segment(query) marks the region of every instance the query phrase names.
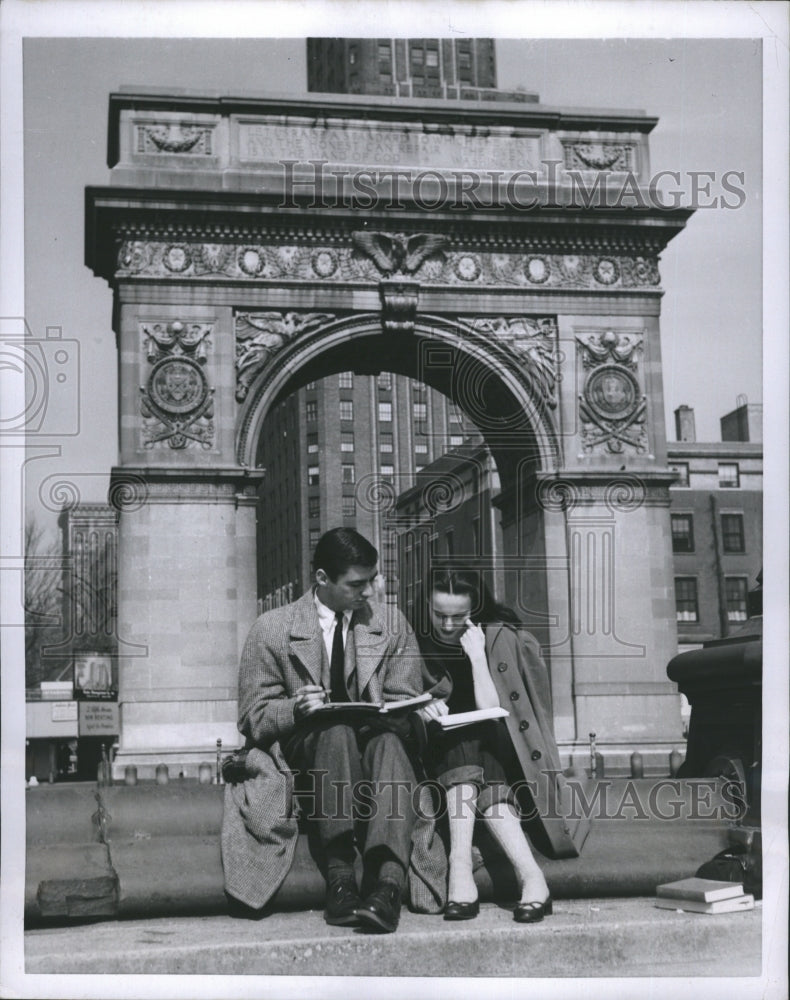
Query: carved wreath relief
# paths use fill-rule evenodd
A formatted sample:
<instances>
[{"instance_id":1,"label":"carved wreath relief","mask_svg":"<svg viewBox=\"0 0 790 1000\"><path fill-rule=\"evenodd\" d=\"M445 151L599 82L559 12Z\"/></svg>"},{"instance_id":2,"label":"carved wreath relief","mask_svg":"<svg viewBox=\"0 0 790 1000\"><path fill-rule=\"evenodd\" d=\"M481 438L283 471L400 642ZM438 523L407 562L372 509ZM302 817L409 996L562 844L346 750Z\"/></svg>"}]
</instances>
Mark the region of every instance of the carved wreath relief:
<instances>
[{"instance_id":1,"label":"carved wreath relief","mask_svg":"<svg viewBox=\"0 0 790 1000\"><path fill-rule=\"evenodd\" d=\"M140 386L143 444L148 449L162 444L176 450L198 445L205 449L211 449L214 435L213 410L214 388L209 386L205 371L211 324L173 322L167 323L141 324L141 333L145 339L144 348L151 369L145 386Z\"/></svg>"},{"instance_id":2,"label":"carved wreath relief","mask_svg":"<svg viewBox=\"0 0 790 1000\"><path fill-rule=\"evenodd\" d=\"M646 419L646 397L642 393L637 374L637 353L642 350L642 336L638 334L618 333L610 331L577 334L576 339L580 347L584 369L587 373L579 400L579 413L583 427L582 444L586 453L604 450L612 454L621 454L626 446L632 447L640 454L647 450L647 437L644 424Z\"/></svg>"}]
</instances>

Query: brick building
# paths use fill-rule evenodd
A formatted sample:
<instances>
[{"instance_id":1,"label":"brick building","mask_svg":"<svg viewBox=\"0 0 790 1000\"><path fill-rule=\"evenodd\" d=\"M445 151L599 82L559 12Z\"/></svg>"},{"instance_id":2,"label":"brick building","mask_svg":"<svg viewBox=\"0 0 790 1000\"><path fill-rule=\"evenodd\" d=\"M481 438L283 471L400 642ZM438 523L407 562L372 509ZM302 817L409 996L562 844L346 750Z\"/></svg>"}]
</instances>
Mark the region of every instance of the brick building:
<instances>
[{"instance_id":1,"label":"brick building","mask_svg":"<svg viewBox=\"0 0 790 1000\"><path fill-rule=\"evenodd\" d=\"M309 38L307 42L308 89L313 92L384 95L403 97L537 102L539 96L521 91L505 92L496 90L495 44L492 39Z\"/></svg>"},{"instance_id":2,"label":"brick building","mask_svg":"<svg viewBox=\"0 0 790 1000\"><path fill-rule=\"evenodd\" d=\"M416 380L386 372L374 377L345 372L310 383L280 403L273 411L261 438L258 463L267 473L259 493L266 530L259 533L259 596L262 611L295 599L309 587L311 555L321 533L340 524L358 530L379 549L381 571L385 578L388 597L394 602L398 592L398 564L394 533L387 525L386 516L397 495L412 486L416 474L445 451L462 443L467 425L460 410L445 397Z\"/></svg>"},{"instance_id":3,"label":"brick building","mask_svg":"<svg viewBox=\"0 0 790 1000\"><path fill-rule=\"evenodd\" d=\"M683 405L675 411L678 442L668 442L668 463L679 475L669 491L679 646L680 650L733 634L747 618L747 593L753 588L762 566L762 407L744 403L721 419L722 443L696 442L692 409Z\"/></svg>"}]
</instances>

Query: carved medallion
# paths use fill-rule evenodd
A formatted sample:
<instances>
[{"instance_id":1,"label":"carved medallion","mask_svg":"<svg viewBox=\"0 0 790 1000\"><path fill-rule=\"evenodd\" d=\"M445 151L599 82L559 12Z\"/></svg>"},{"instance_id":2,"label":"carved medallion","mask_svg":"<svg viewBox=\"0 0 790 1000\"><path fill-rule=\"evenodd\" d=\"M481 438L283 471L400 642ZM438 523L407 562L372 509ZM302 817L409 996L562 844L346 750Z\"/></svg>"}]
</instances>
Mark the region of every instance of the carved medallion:
<instances>
[{"instance_id":1,"label":"carved medallion","mask_svg":"<svg viewBox=\"0 0 790 1000\"><path fill-rule=\"evenodd\" d=\"M149 377L148 384L148 396L161 409L172 414L185 414L197 409L202 405L210 390L204 373L199 365L189 358L168 357L156 363Z\"/></svg>"},{"instance_id":2,"label":"carved medallion","mask_svg":"<svg viewBox=\"0 0 790 1000\"><path fill-rule=\"evenodd\" d=\"M592 411L604 420L622 421L627 420L633 415L639 396L639 386L635 377L628 369L617 365L605 365L594 370L587 379L584 388L584 397L587 404Z\"/></svg>"},{"instance_id":3,"label":"carved medallion","mask_svg":"<svg viewBox=\"0 0 790 1000\"><path fill-rule=\"evenodd\" d=\"M533 256L526 259L524 267L527 279L532 283L537 284L543 284L549 279L550 273L550 265L548 259L543 256Z\"/></svg>"},{"instance_id":4,"label":"carved medallion","mask_svg":"<svg viewBox=\"0 0 790 1000\"><path fill-rule=\"evenodd\" d=\"M474 255L465 254L458 258L455 264L454 270L458 277L464 281L469 282L476 280L480 276L481 268L479 259Z\"/></svg>"}]
</instances>

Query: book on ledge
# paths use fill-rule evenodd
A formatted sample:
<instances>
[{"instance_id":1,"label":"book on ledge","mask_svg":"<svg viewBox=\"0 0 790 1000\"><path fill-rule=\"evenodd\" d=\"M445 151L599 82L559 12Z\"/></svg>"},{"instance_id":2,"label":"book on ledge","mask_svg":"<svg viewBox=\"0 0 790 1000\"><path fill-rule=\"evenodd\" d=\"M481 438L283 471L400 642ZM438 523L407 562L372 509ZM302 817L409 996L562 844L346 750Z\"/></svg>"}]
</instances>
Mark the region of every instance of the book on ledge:
<instances>
[{"instance_id":1,"label":"book on ledge","mask_svg":"<svg viewBox=\"0 0 790 1000\"><path fill-rule=\"evenodd\" d=\"M443 729L448 730L475 723L493 719L503 718L508 716L509 712L498 705L497 707L447 715L442 716L435 720Z\"/></svg>"},{"instance_id":2,"label":"book on ledge","mask_svg":"<svg viewBox=\"0 0 790 1000\"><path fill-rule=\"evenodd\" d=\"M711 902L665 897L656 897L655 906L659 908L711 914L724 913L754 909L754 897L750 894L743 894L735 897L722 899Z\"/></svg>"},{"instance_id":3,"label":"book on ledge","mask_svg":"<svg viewBox=\"0 0 790 1000\"><path fill-rule=\"evenodd\" d=\"M697 877L691 877L656 886L656 896L670 899L708 903L738 897L744 894L742 883L708 879Z\"/></svg>"}]
</instances>

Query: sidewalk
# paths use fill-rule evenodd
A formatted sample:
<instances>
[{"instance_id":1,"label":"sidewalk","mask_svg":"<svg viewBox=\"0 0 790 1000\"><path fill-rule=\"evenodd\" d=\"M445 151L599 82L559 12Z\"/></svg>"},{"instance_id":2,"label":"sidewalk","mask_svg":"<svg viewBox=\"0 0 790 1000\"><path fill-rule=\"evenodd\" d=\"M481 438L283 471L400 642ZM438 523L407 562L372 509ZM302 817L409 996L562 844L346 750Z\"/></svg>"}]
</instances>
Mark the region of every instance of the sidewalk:
<instances>
[{"instance_id":1,"label":"sidewalk","mask_svg":"<svg viewBox=\"0 0 790 1000\"><path fill-rule=\"evenodd\" d=\"M482 905L478 919L462 923L447 923L439 916L415 915L405 909L396 935L367 935L354 929L327 927L319 910L274 914L261 920L244 920L223 916L148 919L33 930L25 934L25 973L354 976L493 977L727 977L760 976L762 909L713 916L657 909L651 897L555 900L554 915L537 925L516 925L509 911L491 903Z\"/></svg>"}]
</instances>

